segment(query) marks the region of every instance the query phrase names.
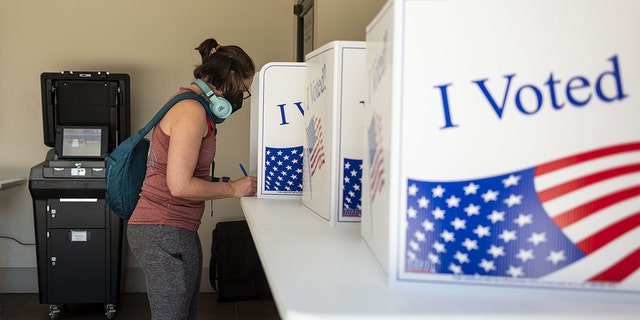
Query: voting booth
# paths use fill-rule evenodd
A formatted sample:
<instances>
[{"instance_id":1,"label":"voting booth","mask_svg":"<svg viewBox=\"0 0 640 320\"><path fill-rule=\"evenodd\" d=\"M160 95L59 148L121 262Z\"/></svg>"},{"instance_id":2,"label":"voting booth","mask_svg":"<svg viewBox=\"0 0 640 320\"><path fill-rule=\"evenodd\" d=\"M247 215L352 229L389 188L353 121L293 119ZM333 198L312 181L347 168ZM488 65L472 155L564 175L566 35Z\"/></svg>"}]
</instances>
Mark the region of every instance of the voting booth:
<instances>
[{"instance_id":1,"label":"voting booth","mask_svg":"<svg viewBox=\"0 0 640 320\"><path fill-rule=\"evenodd\" d=\"M250 173L257 176L258 183L257 198L300 198L302 191L303 149L303 123L304 110L303 106L305 73L305 63L285 62L272 62L263 66L259 72L255 75L251 90L253 96L251 106Z\"/></svg>"},{"instance_id":2,"label":"voting booth","mask_svg":"<svg viewBox=\"0 0 640 320\"><path fill-rule=\"evenodd\" d=\"M361 216L362 138L362 115L364 103L365 81L364 65L366 54L366 43L351 41L333 41L315 50L306 55L306 98L303 139L305 153L302 203L320 218L331 224L359 222Z\"/></svg>"},{"instance_id":3,"label":"voting booth","mask_svg":"<svg viewBox=\"0 0 640 320\"><path fill-rule=\"evenodd\" d=\"M363 205L361 235L387 276L391 287L419 285L431 282L547 287L591 290L640 291L640 213L640 131L638 127L640 111L640 47L628 32L640 29L640 22L635 15L640 9L638 1L404 1L389 1L367 28L366 87L364 118Z\"/></svg>"},{"instance_id":4,"label":"voting booth","mask_svg":"<svg viewBox=\"0 0 640 320\"><path fill-rule=\"evenodd\" d=\"M33 199L39 294L40 303L48 304L51 320L60 317L61 305L69 303L104 303L105 314L108 319L114 318L120 290L121 259L123 228L123 222L117 215L113 214L105 201L105 165L104 156L130 135L129 76L125 74L110 74L106 72L63 72L41 74L43 128L44 144L51 148L44 161L31 168L29 179L29 189Z\"/></svg>"}]
</instances>

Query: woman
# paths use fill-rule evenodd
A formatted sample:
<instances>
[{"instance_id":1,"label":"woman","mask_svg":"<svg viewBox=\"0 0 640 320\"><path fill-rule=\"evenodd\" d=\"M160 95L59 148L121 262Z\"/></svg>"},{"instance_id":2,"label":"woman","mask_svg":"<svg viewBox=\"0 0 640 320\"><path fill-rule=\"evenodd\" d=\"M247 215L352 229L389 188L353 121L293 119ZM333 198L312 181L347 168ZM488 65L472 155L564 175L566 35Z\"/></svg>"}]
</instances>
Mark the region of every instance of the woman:
<instances>
[{"instance_id":1,"label":"woman","mask_svg":"<svg viewBox=\"0 0 640 320\"><path fill-rule=\"evenodd\" d=\"M181 101L171 108L154 129L150 149L146 175L139 201L128 223L127 234L129 243L136 258L141 262L145 275L148 297L151 308L152 319L196 319L202 269L202 250L197 231L204 211L205 200L234 197L253 196L256 192L256 178L251 176L228 182L211 182L210 169L216 150L216 124L224 120L208 118L201 102L189 99ZM251 85L255 67L250 57L238 46L220 46L215 39L207 39L197 49L202 57L202 64L195 68L194 77L203 81L202 86L207 86L218 97L223 97L230 101L235 111L242 105L243 95ZM204 95L202 88L193 82L189 87L181 88L176 94L189 91Z\"/></svg>"}]
</instances>

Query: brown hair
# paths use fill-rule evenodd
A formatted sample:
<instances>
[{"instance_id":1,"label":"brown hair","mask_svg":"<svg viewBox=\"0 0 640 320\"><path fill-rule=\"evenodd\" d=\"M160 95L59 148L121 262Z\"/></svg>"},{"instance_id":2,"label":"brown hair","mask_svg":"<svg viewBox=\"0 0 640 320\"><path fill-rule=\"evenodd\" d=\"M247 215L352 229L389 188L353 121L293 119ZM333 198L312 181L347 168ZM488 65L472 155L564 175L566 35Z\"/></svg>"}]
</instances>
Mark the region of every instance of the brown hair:
<instances>
[{"instance_id":1,"label":"brown hair","mask_svg":"<svg viewBox=\"0 0 640 320\"><path fill-rule=\"evenodd\" d=\"M215 39L211 38L203 41L196 49L200 54L202 58L202 64L196 67L193 74L196 79L202 79L210 83L227 94L230 93L242 92L245 88L242 80L253 77L255 70L255 66L252 60L243 49L235 45L220 46Z\"/></svg>"}]
</instances>

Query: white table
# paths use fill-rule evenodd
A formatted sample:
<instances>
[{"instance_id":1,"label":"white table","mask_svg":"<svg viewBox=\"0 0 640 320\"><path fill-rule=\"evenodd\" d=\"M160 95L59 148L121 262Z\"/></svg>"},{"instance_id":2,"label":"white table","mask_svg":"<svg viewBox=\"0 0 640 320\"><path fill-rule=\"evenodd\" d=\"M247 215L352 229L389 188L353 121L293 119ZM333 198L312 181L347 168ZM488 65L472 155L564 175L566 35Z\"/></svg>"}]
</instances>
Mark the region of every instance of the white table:
<instances>
[{"instance_id":1,"label":"white table","mask_svg":"<svg viewBox=\"0 0 640 320\"><path fill-rule=\"evenodd\" d=\"M599 319L640 319L640 294L628 293L528 288L498 287L476 285L438 284L425 284L416 289L391 290L386 286L384 274L360 238L359 225L332 227L315 216L296 200L262 199L253 198L241 198L242 206L280 314L283 319Z\"/></svg>"},{"instance_id":2,"label":"white table","mask_svg":"<svg viewBox=\"0 0 640 320\"><path fill-rule=\"evenodd\" d=\"M5 190L9 188L17 186L22 184L25 183L26 179L22 178L11 178L7 179L0 179L0 190Z\"/></svg>"}]
</instances>

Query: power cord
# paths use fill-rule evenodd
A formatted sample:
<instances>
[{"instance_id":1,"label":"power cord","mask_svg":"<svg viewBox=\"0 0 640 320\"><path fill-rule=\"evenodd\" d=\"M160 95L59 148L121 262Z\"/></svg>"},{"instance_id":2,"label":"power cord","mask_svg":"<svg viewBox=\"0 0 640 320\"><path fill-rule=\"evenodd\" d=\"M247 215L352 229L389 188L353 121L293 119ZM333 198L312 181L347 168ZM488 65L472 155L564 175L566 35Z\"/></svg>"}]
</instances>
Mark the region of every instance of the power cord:
<instances>
[{"instance_id":1,"label":"power cord","mask_svg":"<svg viewBox=\"0 0 640 320\"><path fill-rule=\"evenodd\" d=\"M12 240L22 245L37 245L34 243L25 243L13 237L9 236L0 235L0 238L3 238Z\"/></svg>"}]
</instances>

